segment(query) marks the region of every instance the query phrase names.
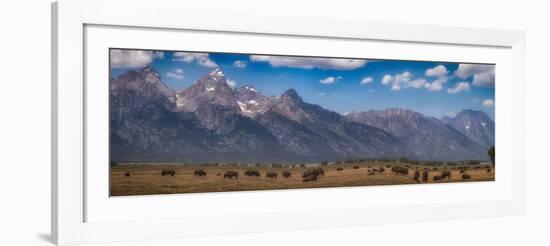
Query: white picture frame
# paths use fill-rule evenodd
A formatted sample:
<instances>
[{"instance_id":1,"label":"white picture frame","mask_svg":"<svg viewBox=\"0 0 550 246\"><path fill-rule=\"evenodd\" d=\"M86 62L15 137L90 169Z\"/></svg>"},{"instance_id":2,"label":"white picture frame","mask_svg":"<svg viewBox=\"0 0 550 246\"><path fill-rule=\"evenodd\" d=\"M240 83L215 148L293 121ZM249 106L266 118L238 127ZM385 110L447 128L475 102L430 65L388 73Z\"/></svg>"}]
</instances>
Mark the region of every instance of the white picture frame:
<instances>
[{"instance_id":1,"label":"white picture frame","mask_svg":"<svg viewBox=\"0 0 550 246\"><path fill-rule=\"evenodd\" d=\"M206 10L187 11L185 15L179 14L188 4L174 0L158 2L149 0L119 1L97 0L63 0L52 3L52 238L58 244L75 244L184 237L193 236L369 225L376 224L517 215L525 213L525 91L524 44L525 36L523 32L469 28L366 22L286 16L255 16L249 13L213 13ZM152 31L178 39L178 35L211 35L227 39L229 44L218 48L222 51L259 51L294 54L307 40L313 48L328 44L343 44L356 47L378 44L383 52L385 45L411 50L402 54L379 53L376 58L420 58L421 50L424 58L459 61L488 61L497 65L497 88L497 143L506 147L500 148L496 158L503 163L494 183L456 184L354 188L341 188L270 192L241 192L237 193L132 197L111 199L95 187L106 184L101 179L102 170L86 165L93 142L89 142L90 98L102 98L86 80L100 73L89 73L109 64L101 64L101 55L96 59L88 53L116 44L131 48L182 48L169 40L162 43L146 38L135 38L135 42L126 41L124 36L141 37ZM280 45L271 48L249 45L238 47L233 41L243 37L255 37L272 43L276 38ZM333 48L321 55L334 55L339 52L352 52L353 49ZM299 54L312 55L315 49L302 48ZM297 201L303 206L286 206L284 201ZM225 203L225 209L215 209L211 204ZM205 41L203 49L216 49ZM154 207L164 212L148 213ZM331 200L340 202L326 202L327 195ZM433 195L422 197L421 193ZM251 206L264 208L254 210Z\"/></svg>"}]
</instances>

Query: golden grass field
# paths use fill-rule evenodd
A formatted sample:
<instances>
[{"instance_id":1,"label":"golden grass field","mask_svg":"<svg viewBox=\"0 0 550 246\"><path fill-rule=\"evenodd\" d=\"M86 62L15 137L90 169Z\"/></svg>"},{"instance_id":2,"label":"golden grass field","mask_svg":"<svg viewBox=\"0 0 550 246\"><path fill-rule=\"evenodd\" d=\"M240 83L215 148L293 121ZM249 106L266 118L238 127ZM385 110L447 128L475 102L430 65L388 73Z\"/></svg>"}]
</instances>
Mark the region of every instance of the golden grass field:
<instances>
[{"instance_id":1,"label":"golden grass field","mask_svg":"<svg viewBox=\"0 0 550 246\"><path fill-rule=\"evenodd\" d=\"M413 178L416 168L418 168L422 177L423 166L410 166L409 175L400 175L392 173L388 165L397 166L405 166L405 164L378 162L367 162L363 163L322 166L325 172L325 176L319 176L318 181L303 182L302 174L310 167L284 168L234 166L195 166L173 165L134 165L128 164L111 167L110 192L111 196L143 195L158 194L189 193L237 191L308 188L386 185L409 184L418 184ZM440 175L443 168L439 167L436 172L433 167L429 167L429 183L488 181L494 181L495 177L494 169L489 167L482 167L478 169L469 169L464 172L472 177L468 179L462 179L462 175L459 170L448 168L451 172L451 178L433 182L433 176ZM223 178L226 171L237 171L239 175L238 179ZM251 177L243 175L246 170L255 170L261 173L261 177ZM385 166L385 172L369 175L368 170ZM173 170L177 173L173 176L161 176L162 170ZM194 176L194 171L199 169L206 171L207 175L202 177ZM278 178L266 178L266 172L274 172L278 173ZM291 171L292 177L284 178L280 175L284 171ZM338 166L344 169L341 171L337 171ZM359 169L352 169L357 165Z\"/></svg>"}]
</instances>

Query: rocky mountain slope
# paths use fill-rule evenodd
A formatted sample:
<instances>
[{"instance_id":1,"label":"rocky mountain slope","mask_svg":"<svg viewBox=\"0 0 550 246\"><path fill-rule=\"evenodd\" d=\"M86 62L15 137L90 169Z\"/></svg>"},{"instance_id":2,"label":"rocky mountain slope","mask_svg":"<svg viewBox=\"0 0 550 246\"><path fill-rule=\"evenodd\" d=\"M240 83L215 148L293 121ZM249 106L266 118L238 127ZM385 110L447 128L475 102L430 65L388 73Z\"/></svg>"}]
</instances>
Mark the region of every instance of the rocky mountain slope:
<instances>
[{"instance_id":1,"label":"rocky mountain slope","mask_svg":"<svg viewBox=\"0 0 550 246\"><path fill-rule=\"evenodd\" d=\"M405 110L373 111L351 114L346 117L313 104L304 102L295 90L290 89L278 97L266 97L250 85L235 89L228 86L226 76L220 68L214 70L186 89L173 91L163 83L159 74L151 66L130 71L110 80L110 141L111 159L117 161L164 162L286 162L333 160L351 158L391 158L403 156L420 159L460 160L465 159L485 159L485 148L474 142L459 131L435 119Z\"/></svg>"}]
</instances>

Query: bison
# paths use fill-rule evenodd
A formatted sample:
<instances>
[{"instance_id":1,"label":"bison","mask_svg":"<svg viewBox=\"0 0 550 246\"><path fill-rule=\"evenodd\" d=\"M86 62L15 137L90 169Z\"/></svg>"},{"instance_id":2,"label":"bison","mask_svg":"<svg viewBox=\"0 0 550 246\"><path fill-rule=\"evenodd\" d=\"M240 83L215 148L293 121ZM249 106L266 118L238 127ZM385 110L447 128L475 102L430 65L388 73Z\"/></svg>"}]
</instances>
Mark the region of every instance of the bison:
<instances>
[{"instance_id":1,"label":"bison","mask_svg":"<svg viewBox=\"0 0 550 246\"><path fill-rule=\"evenodd\" d=\"M226 173L225 171L224 178L225 178L234 179L232 178L238 179L239 173L235 171L227 171Z\"/></svg>"},{"instance_id":2,"label":"bison","mask_svg":"<svg viewBox=\"0 0 550 246\"><path fill-rule=\"evenodd\" d=\"M385 168L384 167L380 167L379 170L380 174L381 173L385 172Z\"/></svg>"},{"instance_id":3,"label":"bison","mask_svg":"<svg viewBox=\"0 0 550 246\"><path fill-rule=\"evenodd\" d=\"M335 170L340 171L344 170L343 169L342 167L339 167Z\"/></svg>"},{"instance_id":4,"label":"bison","mask_svg":"<svg viewBox=\"0 0 550 246\"><path fill-rule=\"evenodd\" d=\"M359 169L359 166L353 166L353 169Z\"/></svg>"},{"instance_id":5,"label":"bison","mask_svg":"<svg viewBox=\"0 0 550 246\"><path fill-rule=\"evenodd\" d=\"M433 179L433 181L438 181L442 179L442 177L440 176L434 176Z\"/></svg>"},{"instance_id":6,"label":"bison","mask_svg":"<svg viewBox=\"0 0 550 246\"><path fill-rule=\"evenodd\" d=\"M469 179L472 177L468 174L463 174L462 177L462 179Z\"/></svg>"},{"instance_id":7,"label":"bison","mask_svg":"<svg viewBox=\"0 0 550 246\"><path fill-rule=\"evenodd\" d=\"M266 177L271 178L277 178L278 174L275 172L267 172L266 175Z\"/></svg>"},{"instance_id":8,"label":"bison","mask_svg":"<svg viewBox=\"0 0 550 246\"><path fill-rule=\"evenodd\" d=\"M427 182L429 178L429 172L426 168L423 172L422 180L423 182Z\"/></svg>"},{"instance_id":9,"label":"bison","mask_svg":"<svg viewBox=\"0 0 550 246\"><path fill-rule=\"evenodd\" d=\"M303 182L314 181L316 181L318 176L324 176L324 170L321 168L313 168L315 169L310 169L305 171L302 176L303 178Z\"/></svg>"},{"instance_id":10,"label":"bison","mask_svg":"<svg viewBox=\"0 0 550 246\"><path fill-rule=\"evenodd\" d=\"M413 179L417 182L419 183L420 182L419 177L420 179L420 173L417 169L414 174L414 175Z\"/></svg>"},{"instance_id":11,"label":"bison","mask_svg":"<svg viewBox=\"0 0 550 246\"><path fill-rule=\"evenodd\" d=\"M391 169L395 174L408 175L409 171L409 169L404 167L399 166L395 166Z\"/></svg>"},{"instance_id":12,"label":"bison","mask_svg":"<svg viewBox=\"0 0 550 246\"><path fill-rule=\"evenodd\" d=\"M253 176L260 177L260 173L258 171L254 170L248 170L244 172L245 176L251 176L251 177Z\"/></svg>"},{"instance_id":13,"label":"bison","mask_svg":"<svg viewBox=\"0 0 550 246\"><path fill-rule=\"evenodd\" d=\"M125 171L125 176L128 177L130 177L130 173L128 170L126 173Z\"/></svg>"},{"instance_id":14,"label":"bison","mask_svg":"<svg viewBox=\"0 0 550 246\"><path fill-rule=\"evenodd\" d=\"M451 177L451 171L447 170L443 170L441 173L440 177L442 178L440 179L444 179L446 178L450 179Z\"/></svg>"},{"instance_id":15,"label":"bison","mask_svg":"<svg viewBox=\"0 0 550 246\"><path fill-rule=\"evenodd\" d=\"M490 167L489 169L488 167L487 172L491 172L492 171Z\"/></svg>"},{"instance_id":16,"label":"bison","mask_svg":"<svg viewBox=\"0 0 550 246\"><path fill-rule=\"evenodd\" d=\"M284 178L288 178L291 177L291 172L289 171L283 171L282 174L283 179Z\"/></svg>"},{"instance_id":17,"label":"bison","mask_svg":"<svg viewBox=\"0 0 550 246\"><path fill-rule=\"evenodd\" d=\"M204 170L200 169L201 170L195 170L194 172L194 176L206 176L206 172Z\"/></svg>"},{"instance_id":18,"label":"bison","mask_svg":"<svg viewBox=\"0 0 550 246\"><path fill-rule=\"evenodd\" d=\"M174 176L175 174L175 170L162 170L161 173L162 176Z\"/></svg>"}]
</instances>

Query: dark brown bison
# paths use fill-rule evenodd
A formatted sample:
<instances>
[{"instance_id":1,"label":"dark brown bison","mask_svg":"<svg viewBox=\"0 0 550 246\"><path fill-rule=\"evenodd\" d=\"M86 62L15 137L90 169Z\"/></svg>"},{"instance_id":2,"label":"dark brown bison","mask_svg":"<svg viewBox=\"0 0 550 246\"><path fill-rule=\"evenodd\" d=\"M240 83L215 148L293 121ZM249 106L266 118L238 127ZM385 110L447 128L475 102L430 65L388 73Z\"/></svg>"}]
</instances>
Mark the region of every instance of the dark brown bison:
<instances>
[{"instance_id":1,"label":"dark brown bison","mask_svg":"<svg viewBox=\"0 0 550 246\"><path fill-rule=\"evenodd\" d=\"M420 173L417 169L414 174L414 175L413 179L417 182L420 182L419 177L420 179Z\"/></svg>"},{"instance_id":2,"label":"dark brown bison","mask_svg":"<svg viewBox=\"0 0 550 246\"><path fill-rule=\"evenodd\" d=\"M384 167L380 167L378 171L381 173L385 172L385 168Z\"/></svg>"},{"instance_id":3,"label":"dark brown bison","mask_svg":"<svg viewBox=\"0 0 550 246\"><path fill-rule=\"evenodd\" d=\"M339 167L335 170L340 171L344 170L343 169L342 167Z\"/></svg>"},{"instance_id":4,"label":"dark brown bison","mask_svg":"<svg viewBox=\"0 0 550 246\"><path fill-rule=\"evenodd\" d=\"M232 178L238 179L239 173L235 171L227 171L226 173L225 171L224 178L225 178L234 179Z\"/></svg>"},{"instance_id":5,"label":"dark brown bison","mask_svg":"<svg viewBox=\"0 0 550 246\"><path fill-rule=\"evenodd\" d=\"M284 178L288 178L291 177L291 172L289 171L283 171L282 174L283 179Z\"/></svg>"},{"instance_id":6,"label":"dark brown bison","mask_svg":"<svg viewBox=\"0 0 550 246\"><path fill-rule=\"evenodd\" d=\"M278 174L275 172L267 172L266 175L266 177L271 178L277 178Z\"/></svg>"},{"instance_id":7,"label":"dark brown bison","mask_svg":"<svg viewBox=\"0 0 550 246\"><path fill-rule=\"evenodd\" d=\"M359 169L359 166L353 166L353 169Z\"/></svg>"},{"instance_id":8,"label":"dark brown bison","mask_svg":"<svg viewBox=\"0 0 550 246\"><path fill-rule=\"evenodd\" d=\"M404 167L399 166L395 166L391 169L395 174L408 175L409 171L409 169Z\"/></svg>"},{"instance_id":9,"label":"dark brown bison","mask_svg":"<svg viewBox=\"0 0 550 246\"><path fill-rule=\"evenodd\" d=\"M368 175L375 175L377 173L371 172L369 172Z\"/></svg>"},{"instance_id":10,"label":"dark brown bison","mask_svg":"<svg viewBox=\"0 0 550 246\"><path fill-rule=\"evenodd\" d=\"M440 179L444 179L446 178L450 179L451 177L451 171L447 170L443 170L441 173L440 177L442 178Z\"/></svg>"},{"instance_id":11,"label":"dark brown bison","mask_svg":"<svg viewBox=\"0 0 550 246\"><path fill-rule=\"evenodd\" d=\"M130 177L130 173L128 170L126 173L125 171L125 176L128 177Z\"/></svg>"},{"instance_id":12,"label":"dark brown bison","mask_svg":"<svg viewBox=\"0 0 550 246\"><path fill-rule=\"evenodd\" d=\"M442 177L440 176L434 176L433 179L433 181L438 181L442 179Z\"/></svg>"},{"instance_id":13,"label":"dark brown bison","mask_svg":"<svg viewBox=\"0 0 550 246\"><path fill-rule=\"evenodd\" d=\"M162 176L174 176L175 174L175 170L162 170L161 173Z\"/></svg>"},{"instance_id":14,"label":"dark brown bison","mask_svg":"<svg viewBox=\"0 0 550 246\"><path fill-rule=\"evenodd\" d=\"M194 172L194 176L206 176L206 172L204 170L200 169L201 170L195 170Z\"/></svg>"},{"instance_id":15,"label":"dark brown bison","mask_svg":"<svg viewBox=\"0 0 550 246\"><path fill-rule=\"evenodd\" d=\"M427 182L429 178L429 172L426 168L423 172L422 180L423 182Z\"/></svg>"},{"instance_id":16,"label":"dark brown bison","mask_svg":"<svg viewBox=\"0 0 550 246\"><path fill-rule=\"evenodd\" d=\"M216 176L221 176L222 174L221 173L217 173Z\"/></svg>"},{"instance_id":17,"label":"dark brown bison","mask_svg":"<svg viewBox=\"0 0 550 246\"><path fill-rule=\"evenodd\" d=\"M321 168L316 168L312 169L309 169L304 172L302 176L304 177L302 178L304 178L311 175L320 176L318 175L323 176L324 176L324 170Z\"/></svg>"},{"instance_id":18,"label":"dark brown bison","mask_svg":"<svg viewBox=\"0 0 550 246\"><path fill-rule=\"evenodd\" d=\"M315 169L310 169L305 171L302 176L303 178L303 182L316 181L318 176L324 176L324 170L321 168L313 168Z\"/></svg>"},{"instance_id":19,"label":"dark brown bison","mask_svg":"<svg viewBox=\"0 0 550 246\"><path fill-rule=\"evenodd\" d=\"M468 174L463 174L462 177L462 179L469 179L472 177Z\"/></svg>"},{"instance_id":20,"label":"dark brown bison","mask_svg":"<svg viewBox=\"0 0 550 246\"><path fill-rule=\"evenodd\" d=\"M488 167L487 172L491 172L492 171L490 167L489 169Z\"/></svg>"},{"instance_id":21,"label":"dark brown bison","mask_svg":"<svg viewBox=\"0 0 550 246\"><path fill-rule=\"evenodd\" d=\"M244 172L245 176L251 176L251 177L253 176L260 177L260 173L258 171L254 170L248 170Z\"/></svg>"}]
</instances>

